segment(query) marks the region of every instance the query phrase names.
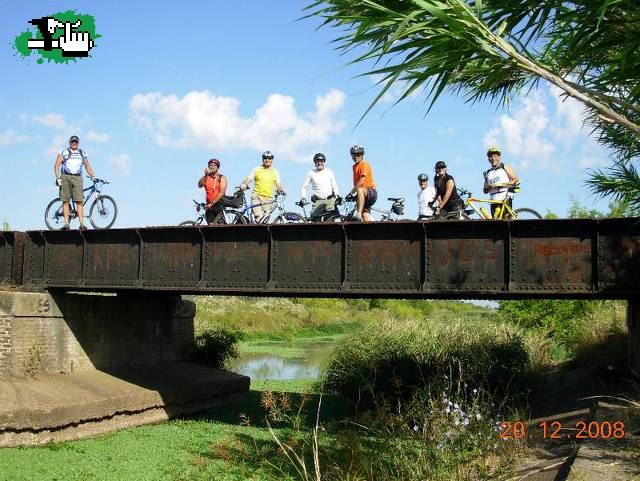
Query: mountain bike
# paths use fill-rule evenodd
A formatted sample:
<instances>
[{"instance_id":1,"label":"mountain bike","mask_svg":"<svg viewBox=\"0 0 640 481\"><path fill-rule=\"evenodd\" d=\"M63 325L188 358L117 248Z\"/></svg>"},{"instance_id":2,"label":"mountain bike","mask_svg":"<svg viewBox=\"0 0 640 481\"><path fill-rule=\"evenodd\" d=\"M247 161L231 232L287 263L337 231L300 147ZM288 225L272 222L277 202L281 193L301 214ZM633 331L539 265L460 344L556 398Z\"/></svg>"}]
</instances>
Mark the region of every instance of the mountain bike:
<instances>
[{"instance_id":1,"label":"mountain bike","mask_svg":"<svg viewBox=\"0 0 640 481\"><path fill-rule=\"evenodd\" d=\"M390 221L407 220L398 216L404 215L404 198L388 198L387 200L392 202L390 209L386 210L373 207L370 207L370 211L382 214L380 220L381 221ZM343 210L342 221L358 221L355 217L357 205L355 196L346 196L343 203L345 207Z\"/></svg>"},{"instance_id":2,"label":"mountain bike","mask_svg":"<svg viewBox=\"0 0 640 481\"><path fill-rule=\"evenodd\" d=\"M231 224L269 224L292 223L303 223L307 221L299 214L292 212L285 211L284 206L284 201L286 194L277 192L274 199L267 202L248 205L244 196L242 196L243 202L241 206L237 208L223 206L223 211L225 219L224 223ZM259 206L264 206L271 205L271 209L269 213L257 219L254 218L252 208Z\"/></svg>"},{"instance_id":3,"label":"mountain bike","mask_svg":"<svg viewBox=\"0 0 640 481\"><path fill-rule=\"evenodd\" d=\"M504 220L511 219L542 219L541 215L533 209L525 208L512 209L509 205L508 198L501 200L496 200L476 198L472 198L472 193L463 189L458 192L461 197L465 197L463 212L466 218L472 218L471 216L475 214L482 219ZM478 203L485 203L498 206L493 216L483 206L477 207ZM509 192L515 192L510 187Z\"/></svg>"},{"instance_id":4,"label":"mountain bike","mask_svg":"<svg viewBox=\"0 0 640 481\"><path fill-rule=\"evenodd\" d=\"M90 207L88 218L92 226L96 229L108 229L114 225L117 215L117 206L115 201L111 196L101 194L101 185L109 184L108 181L94 177L89 179L94 183L91 186L83 190L84 203L85 209L94 193L96 193L96 197ZM49 230L59 230L64 226L65 222L63 214L63 201L58 197L50 202L45 210L45 223ZM69 221L78 217L76 202L72 199L69 204Z\"/></svg>"}]
</instances>

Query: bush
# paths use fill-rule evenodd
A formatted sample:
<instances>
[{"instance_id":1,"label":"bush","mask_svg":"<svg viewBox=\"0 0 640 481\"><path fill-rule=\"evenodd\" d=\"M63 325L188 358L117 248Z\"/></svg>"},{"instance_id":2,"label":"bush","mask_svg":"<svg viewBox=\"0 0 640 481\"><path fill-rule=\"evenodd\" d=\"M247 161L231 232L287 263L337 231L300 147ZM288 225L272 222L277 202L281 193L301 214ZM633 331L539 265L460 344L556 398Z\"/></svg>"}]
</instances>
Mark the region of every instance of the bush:
<instances>
[{"instance_id":1,"label":"bush","mask_svg":"<svg viewBox=\"0 0 640 481\"><path fill-rule=\"evenodd\" d=\"M521 331L516 327L486 322L455 322L439 323L431 321L414 322L383 322L372 325L369 330L356 333L346 338L336 347L320 382L324 391L340 394L355 404L380 397L388 398L406 397L412 393L427 387L441 388L442 383L449 385L453 382L461 386L485 387L491 394L503 396L529 372L529 357Z\"/></svg>"},{"instance_id":2,"label":"bush","mask_svg":"<svg viewBox=\"0 0 640 481\"><path fill-rule=\"evenodd\" d=\"M206 330L195 336L194 341L194 347L192 355L193 360L197 362L219 368L223 367L226 360L232 358L238 357L238 349L237 344L241 337L239 333L227 329L221 328L219 329L212 329Z\"/></svg>"}]
</instances>

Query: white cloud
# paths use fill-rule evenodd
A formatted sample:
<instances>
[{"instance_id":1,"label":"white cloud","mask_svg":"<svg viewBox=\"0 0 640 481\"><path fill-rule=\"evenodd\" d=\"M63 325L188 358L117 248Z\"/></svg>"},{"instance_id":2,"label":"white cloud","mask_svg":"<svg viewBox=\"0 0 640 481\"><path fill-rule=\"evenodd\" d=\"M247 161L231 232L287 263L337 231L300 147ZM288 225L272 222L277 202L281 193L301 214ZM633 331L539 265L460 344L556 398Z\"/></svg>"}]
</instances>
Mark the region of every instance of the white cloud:
<instances>
[{"instance_id":1,"label":"white cloud","mask_svg":"<svg viewBox=\"0 0 640 481\"><path fill-rule=\"evenodd\" d=\"M528 97L523 99L521 106L511 115L504 114L500 116L497 127L492 128L485 134L484 141L485 147L499 144L504 152L519 159L521 164L525 165L532 161L544 164L555 151L555 146L544 136L545 130L549 124L549 115L542 96L535 92Z\"/></svg>"},{"instance_id":2,"label":"white cloud","mask_svg":"<svg viewBox=\"0 0 640 481\"><path fill-rule=\"evenodd\" d=\"M61 134L58 134L53 137L50 144L43 151L43 155L48 159L55 159L60 150L64 149L68 144L68 138Z\"/></svg>"},{"instance_id":3,"label":"white cloud","mask_svg":"<svg viewBox=\"0 0 640 481\"><path fill-rule=\"evenodd\" d=\"M554 86L546 90L535 92L517 104L511 115L503 114L496 120L497 125L486 132L484 139L485 146L500 145L508 161L518 163L522 166L530 165L550 167L558 171L570 166L589 167L607 164L607 156L603 149L583 126L585 111L581 103L571 98L562 97L559 89Z\"/></svg>"},{"instance_id":4,"label":"white cloud","mask_svg":"<svg viewBox=\"0 0 640 481\"><path fill-rule=\"evenodd\" d=\"M439 128L437 133L441 136L449 136L453 135L455 131L453 127L449 127L445 128Z\"/></svg>"},{"instance_id":5,"label":"white cloud","mask_svg":"<svg viewBox=\"0 0 640 481\"><path fill-rule=\"evenodd\" d=\"M584 112L585 110L583 105L573 98L560 96L562 91L557 87L553 86L550 89L550 96L554 99L556 106L556 120L551 127L551 131L555 138L566 143L570 143L576 140L581 134L583 127Z\"/></svg>"},{"instance_id":6,"label":"white cloud","mask_svg":"<svg viewBox=\"0 0 640 481\"><path fill-rule=\"evenodd\" d=\"M131 169L130 162L130 156L127 154L122 154L110 157L107 161L107 164L116 168L120 173L125 175L129 174Z\"/></svg>"},{"instance_id":7,"label":"white cloud","mask_svg":"<svg viewBox=\"0 0 640 481\"><path fill-rule=\"evenodd\" d=\"M240 148L262 150L272 150L276 155L295 160L306 161L308 154L327 142L330 134L341 131L345 123L334 118L342 109L345 101L345 93L333 88L327 94L316 96L314 112L300 114L296 111L295 101L292 97L276 93L269 95L265 103L257 109L252 117L242 117L238 111L240 102L237 98L217 96L209 91L193 91L180 98L174 95L163 95L159 93L136 94L131 98L130 107L133 122L151 134L157 145L169 147L203 147L215 150L231 150Z\"/></svg>"},{"instance_id":8,"label":"white cloud","mask_svg":"<svg viewBox=\"0 0 640 481\"><path fill-rule=\"evenodd\" d=\"M111 136L108 134L103 134L97 133L93 131L89 131L88 133L84 135L82 140L84 140L101 143L103 142L107 142L111 140Z\"/></svg>"},{"instance_id":9,"label":"white cloud","mask_svg":"<svg viewBox=\"0 0 640 481\"><path fill-rule=\"evenodd\" d=\"M0 146L12 145L18 143L26 141L30 138L26 135L22 134L18 134L15 130L7 130L0 133Z\"/></svg>"},{"instance_id":10,"label":"white cloud","mask_svg":"<svg viewBox=\"0 0 640 481\"><path fill-rule=\"evenodd\" d=\"M42 125L53 128L60 129L64 129L67 125L63 115L54 113L48 113L41 115L34 115L31 117L33 121Z\"/></svg>"}]
</instances>

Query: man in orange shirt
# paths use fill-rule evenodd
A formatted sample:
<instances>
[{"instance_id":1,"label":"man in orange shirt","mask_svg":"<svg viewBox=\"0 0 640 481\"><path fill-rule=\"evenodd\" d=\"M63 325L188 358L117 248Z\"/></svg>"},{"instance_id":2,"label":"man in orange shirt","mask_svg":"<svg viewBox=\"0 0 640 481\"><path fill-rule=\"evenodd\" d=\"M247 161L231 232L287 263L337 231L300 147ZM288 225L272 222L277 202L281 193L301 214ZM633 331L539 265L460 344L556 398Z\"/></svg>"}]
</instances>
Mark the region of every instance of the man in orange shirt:
<instances>
[{"instance_id":1,"label":"man in orange shirt","mask_svg":"<svg viewBox=\"0 0 640 481\"><path fill-rule=\"evenodd\" d=\"M353 179L354 187L349 193L347 197L353 197L356 193L357 209L357 213L354 213L354 219L369 222L373 220L370 214L370 209L375 203L377 199L377 192L371 167L364 159L364 148L359 145L353 145L350 150L351 155L354 162L353 169Z\"/></svg>"},{"instance_id":2,"label":"man in orange shirt","mask_svg":"<svg viewBox=\"0 0 640 481\"><path fill-rule=\"evenodd\" d=\"M225 223L224 219L224 215L220 201L225 194L227 185L227 181L225 176L219 173L220 161L217 159L212 159L208 161L208 166L204 171L204 175L198 180L198 188L205 188L206 196L206 208L205 217L208 225Z\"/></svg>"}]
</instances>

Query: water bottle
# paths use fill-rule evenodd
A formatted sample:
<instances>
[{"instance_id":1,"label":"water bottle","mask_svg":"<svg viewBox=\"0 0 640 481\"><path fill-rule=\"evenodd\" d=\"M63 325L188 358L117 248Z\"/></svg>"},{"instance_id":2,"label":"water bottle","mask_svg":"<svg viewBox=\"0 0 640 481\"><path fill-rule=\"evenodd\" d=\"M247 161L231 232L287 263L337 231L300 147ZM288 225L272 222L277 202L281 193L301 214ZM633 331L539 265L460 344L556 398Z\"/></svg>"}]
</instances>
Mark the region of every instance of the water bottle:
<instances>
[{"instance_id":1,"label":"water bottle","mask_svg":"<svg viewBox=\"0 0 640 481\"><path fill-rule=\"evenodd\" d=\"M479 209L483 217L483 218L488 219L492 218L491 217L485 208L481 206Z\"/></svg>"},{"instance_id":2,"label":"water bottle","mask_svg":"<svg viewBox=\"0 0 640 481\"><path fill-rule=\"evenodd\" d=\"M500 219L502 215L502 208L503 207L500 206L496 207L494 217L496 219Z\"/></svg>"}]
</instances>

